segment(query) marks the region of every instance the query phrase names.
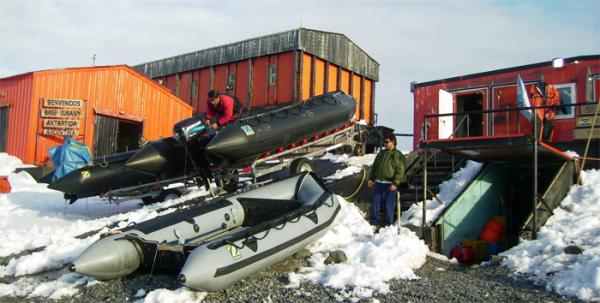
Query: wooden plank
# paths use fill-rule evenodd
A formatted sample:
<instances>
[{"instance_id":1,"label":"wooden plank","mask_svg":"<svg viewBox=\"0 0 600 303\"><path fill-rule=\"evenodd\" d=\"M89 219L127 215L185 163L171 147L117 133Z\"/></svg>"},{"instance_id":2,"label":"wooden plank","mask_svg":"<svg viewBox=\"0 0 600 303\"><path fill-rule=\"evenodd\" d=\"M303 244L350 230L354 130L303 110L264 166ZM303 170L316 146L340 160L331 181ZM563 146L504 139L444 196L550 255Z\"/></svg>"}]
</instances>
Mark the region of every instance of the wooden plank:
<instances>
[{"instance_id":1,"label":"wooden plank","mask_svg":"<svg viewBox=\"0 0 600 303\"><path fill-rule=\"evenodd\" d=\"M591 131L591 128L579 128L573 130L573 136L575 140L587 140ZM592 139L600 139L600 128L594 128L594 130L592 134Z\"/></svg>"},{"instance_id":2,"label":"wooden plank","mask_svg":"<svg viewBox=\"0 0 600 303\"><path fill-rule=\"evenodd\" d=\"M596 107L599 105L588 104L588 105L581 106L581 114L584 115L594 115L596 111Z\"/></svg>"}]
</instances>

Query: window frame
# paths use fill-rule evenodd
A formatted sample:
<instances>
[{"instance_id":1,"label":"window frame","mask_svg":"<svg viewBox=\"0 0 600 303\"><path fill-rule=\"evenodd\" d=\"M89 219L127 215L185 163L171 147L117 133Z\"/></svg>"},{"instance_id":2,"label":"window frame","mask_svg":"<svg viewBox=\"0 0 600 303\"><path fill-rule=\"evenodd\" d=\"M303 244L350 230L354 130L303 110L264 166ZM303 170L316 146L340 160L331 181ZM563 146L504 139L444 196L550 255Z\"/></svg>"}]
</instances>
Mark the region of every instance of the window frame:
<instances>
[{"instance_id":1,"label":"window frame","mask_svg":"<svg viewBox=\"0 0 600 303\"><path fill-rule=\"evenodd\" d=\"M572 83L567 83L554 85L559 92L560 94L560 89L565 88L570 88L571 90L571 99L570 103L566 103L561 98L562 103L567 105L571 105L577 103L576 88L576 83L574 82L570 82ZM571 106L569 106L571 111L570 114L563 114L557 111L554 117L554 120L569 119L573 119L575 116L575 107Z\"/></svg>"}]
</instances>

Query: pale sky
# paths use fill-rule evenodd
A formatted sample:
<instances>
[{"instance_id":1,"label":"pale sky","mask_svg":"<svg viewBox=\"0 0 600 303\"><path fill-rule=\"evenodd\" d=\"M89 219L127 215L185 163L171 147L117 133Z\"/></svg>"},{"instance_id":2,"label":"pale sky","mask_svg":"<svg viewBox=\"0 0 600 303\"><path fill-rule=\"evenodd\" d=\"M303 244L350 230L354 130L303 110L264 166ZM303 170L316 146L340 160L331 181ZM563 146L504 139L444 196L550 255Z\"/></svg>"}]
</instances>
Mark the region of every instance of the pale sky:
<instances>
[{"instance_id":1,"label":"pale sky","mask_svg":"<svg viewBox=\"0 0 600 303\"><path fill-rule=\"evenodd\" d=\"M0 0L0 77L44 69L92 65L92 56L96 53L96 65L137 64L251 38L302 27L345 34L380 64L380 81L376 84L375 109L379 116L378 124L389 126L403 133L413 133L413 97L409 90L411 80L420 82L551 60L560 57L600 54L600 0L562 1L359 1L350 0L340 1L236 1L139 1L135 0L69 1ZM399 139L399 149L412 150L412 139Z\"/></svg>"}]
</instances>

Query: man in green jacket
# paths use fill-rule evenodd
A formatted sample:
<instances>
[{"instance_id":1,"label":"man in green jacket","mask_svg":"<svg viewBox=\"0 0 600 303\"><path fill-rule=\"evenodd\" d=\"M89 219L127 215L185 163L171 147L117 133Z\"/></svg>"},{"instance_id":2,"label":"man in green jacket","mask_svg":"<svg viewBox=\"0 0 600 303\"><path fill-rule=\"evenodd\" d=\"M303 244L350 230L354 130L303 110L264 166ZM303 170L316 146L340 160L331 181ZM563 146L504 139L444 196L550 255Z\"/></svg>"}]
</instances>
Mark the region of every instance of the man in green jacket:
<instances>
[{"instance_id":1,"label":"man in green jacket","mask_svg":"<svg viewBox=\"0 0 600 303\"><path fill-rule=\"evenodd\" d=\"M393 134L391 135L385 135L384 142L385 149L379 152L374 161L368 183L369 188L374 186L372 202L370 210L370 224L377 226L384 226L391 225L394 221L394 217L396 205L396 193L400 184L404 179L404 156L396 147L397 143L396 138ZM384 211L383 223L379 221L379 216L382 206Z\"/></svg>"}]
</instances>

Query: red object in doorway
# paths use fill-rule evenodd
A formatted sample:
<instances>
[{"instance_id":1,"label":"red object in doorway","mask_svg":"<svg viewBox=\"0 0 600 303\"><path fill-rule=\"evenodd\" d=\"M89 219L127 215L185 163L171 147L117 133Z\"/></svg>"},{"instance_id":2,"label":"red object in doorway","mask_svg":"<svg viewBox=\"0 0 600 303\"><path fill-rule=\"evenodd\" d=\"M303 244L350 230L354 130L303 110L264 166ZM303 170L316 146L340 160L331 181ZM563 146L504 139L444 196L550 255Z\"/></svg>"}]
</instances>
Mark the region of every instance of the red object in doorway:
<instances>
[{"instance_id":1,"label":"red object in doorway","mask_svg":"<svg viewBox=\"0 0 600 303\"><path fill-rule=\"evenodd\" d=\"M484 229L481 234L480 236L480 240L482 241L494 243L499 242L501 239L501 232L491 229Z\"/></svg>"},{"instance_id":2,"label":"red object in doorway","mask_svg":"<svg viewBox=\"0 0 600 303\"><path fill-rule=\"evenodd\" d=\"M503 227L502 223L496 220L492 219L485 224L484 229L489 229L493 230L497 232L501 235L503 234Z\"/></svg>"},{"instance_id":3,"label":"red object in doorway","mask_svg":"<svg viewBox=\"0 0 600 303\"><path fill-rule=\"evenodd\" d=\"M474 256L474 252L472 248L467 246L462 247L456 246L455 247L451 249L450 253L451 257L455 258L460 262L468 262L473 260Z\"/></svg>"}]
</instances>

